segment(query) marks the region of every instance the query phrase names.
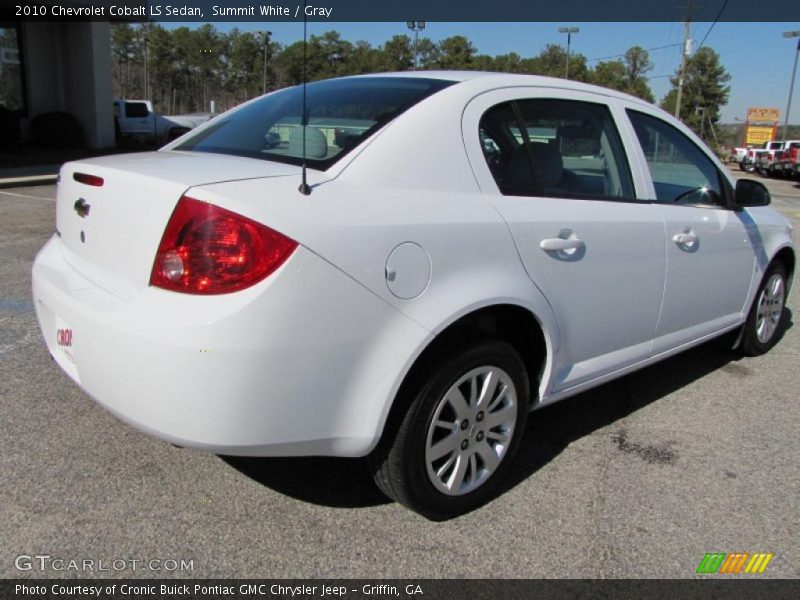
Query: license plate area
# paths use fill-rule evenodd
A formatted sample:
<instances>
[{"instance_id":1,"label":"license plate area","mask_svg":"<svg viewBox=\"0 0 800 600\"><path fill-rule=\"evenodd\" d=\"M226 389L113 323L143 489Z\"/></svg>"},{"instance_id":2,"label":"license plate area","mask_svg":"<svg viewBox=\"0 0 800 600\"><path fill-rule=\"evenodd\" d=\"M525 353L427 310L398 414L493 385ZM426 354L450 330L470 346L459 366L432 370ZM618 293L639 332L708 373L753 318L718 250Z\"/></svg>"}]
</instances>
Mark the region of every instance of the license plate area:
<instances>
[{"instance_id":1,"label":"license plate area","mask_svg":"<svg viewBox=\"0 0 800 600\"><path fill-rule=\"evenodd\" d=\"M76 382L80 382L77 368L75 355L76 337L74 328L62 318L56 315L54 321L53 356L64 371Z\"/></svg>"}]
</instances>

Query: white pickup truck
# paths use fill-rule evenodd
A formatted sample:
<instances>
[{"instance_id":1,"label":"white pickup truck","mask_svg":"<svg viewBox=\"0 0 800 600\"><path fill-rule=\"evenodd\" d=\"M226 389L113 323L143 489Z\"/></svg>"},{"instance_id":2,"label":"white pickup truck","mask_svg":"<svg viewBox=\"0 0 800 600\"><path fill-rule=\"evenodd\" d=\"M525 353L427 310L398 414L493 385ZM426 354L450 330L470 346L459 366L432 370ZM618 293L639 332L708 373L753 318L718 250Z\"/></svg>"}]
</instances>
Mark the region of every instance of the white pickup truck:
<instances>
[{"instance_id":1,"label":"white pickup truck","mask_svg":"<svg viewBox=\"0 0 800 600\"><path fill-rule=\"evenodd\" d=\"M741 170L745 170L745 164L744 162L748 151L748 147L733 147L730 151L728 158L728 162L738 164Z\"/></svg>"},{"instance_id":2,"label":"white pickup truck","mask_svg":"<svg viewBox=\"0 0 800 600\"><path fill-rule=\"evenodd\" d=\"M757 156L755 165L756 169L760 174L774 177L779 176L784 176L782 157L783 150L787 148L791 148L793 144L800 143L800 140L791 140L785 141L774 140L769 142L765 146L765 151L761 153Z\"/></svg>"},{"instance_id":3,"label":"white pickup truck","mask_svg":"<svg viewBox=\"0 0 800 600\"><path fill-rule=\"evenodd\" d=\"M155 113L151 102L147 100L137 100L121 99L114 102L115 131L119 137L138 140L159 145L166 143L173 140L210 119L213 115L209 113L202 113L173 116L166 116Z\"/></svg>"},{"instance_id":4,"label":"white pickup truck","mask_svg":"<svg viewBox=\"0 0 800 600\"><path fill-rule=\"evenodd\" d=\"M765 149L748 147L745 154L744 158L740 164L741 170L748 172L755 172L757 169L757 164L761 155L767 152Z\"/></svg>"}]
</instances>

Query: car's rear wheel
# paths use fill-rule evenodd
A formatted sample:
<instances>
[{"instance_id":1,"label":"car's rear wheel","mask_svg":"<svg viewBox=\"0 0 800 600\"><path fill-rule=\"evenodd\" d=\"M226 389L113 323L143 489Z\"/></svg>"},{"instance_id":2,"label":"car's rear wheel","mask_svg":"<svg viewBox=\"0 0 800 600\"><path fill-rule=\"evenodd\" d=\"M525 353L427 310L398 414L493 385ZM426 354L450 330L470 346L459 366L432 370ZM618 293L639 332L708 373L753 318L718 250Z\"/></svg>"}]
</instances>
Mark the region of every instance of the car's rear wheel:
<instances>
[{"instance_id":1,"label":"car's rear wheel","mask_svg":"<svg viewBox=\"0 0 800 600\"><path fill-rule=\"evenodd\" d=\"M784 323L784 309L787 291L787 277L786 270L781 262L775 262L768 268L757 293L746 322L742 343L742 350L746 355L753 356L765 353L777 343Z\"/></svg>"},{"instance_id":2,"label":"car's rear wheel","mask_svg":"<svg viewBox=\"0 0 800 600\"><path fill-rule=\"evenodd\" d=\"M443 519L467 512L491 499L509 466L523 435L529 404L529 385L525 366L513 347L502 341L486 340L470 343L451 353L442 362L434 361L421 383L406 391L408 398L398 397L397 401L408 407L387 429L381 442L370 458L377 485L390 497L431 519Z\"/></svg>"}]
</instances>

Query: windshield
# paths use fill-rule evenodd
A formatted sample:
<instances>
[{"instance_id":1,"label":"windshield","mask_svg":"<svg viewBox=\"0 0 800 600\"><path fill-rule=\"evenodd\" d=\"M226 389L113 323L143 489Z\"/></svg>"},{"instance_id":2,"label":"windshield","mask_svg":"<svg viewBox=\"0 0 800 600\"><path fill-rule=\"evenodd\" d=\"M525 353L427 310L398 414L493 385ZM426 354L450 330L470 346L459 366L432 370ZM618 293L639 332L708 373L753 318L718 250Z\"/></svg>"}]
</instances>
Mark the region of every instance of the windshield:
<instances>
[{"instance_id":1,"label":"windshield","mask_svg":"<svg viewBox=\"0 0 800 600\"><path fill-rule=\"evenodd\" d=\"M326 169L383 125L430 95L453 84L453 81L404 77L367 77L338 79L309 83L306 90L307 125L304 129L301 122L303 87L298 86L278 91L219 118L174 149L242 156L301 165L304 149L308 166L322 170Z\"/></svg>"}]
</instances>

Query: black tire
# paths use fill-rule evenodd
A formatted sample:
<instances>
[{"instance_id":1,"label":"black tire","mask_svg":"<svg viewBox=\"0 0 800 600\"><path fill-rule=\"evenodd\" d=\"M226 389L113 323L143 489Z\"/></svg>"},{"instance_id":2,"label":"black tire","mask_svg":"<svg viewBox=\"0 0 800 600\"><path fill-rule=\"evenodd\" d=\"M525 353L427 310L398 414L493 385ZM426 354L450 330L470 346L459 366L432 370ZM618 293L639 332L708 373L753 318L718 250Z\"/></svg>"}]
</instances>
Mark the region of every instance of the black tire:
<instances>
[{"instance_id":1,"label":"black tire","mask_svg":"<svg viewBox=\"0 0 800 600\"><path fill-rule=\"evenodd\" d=\"M756 294L745 324L741 347L742 353L748 356L756 356L766 353L779 341L785 325L785 305L787 293L787 274L784 265L780 262L776 261L769 266L764 276ZM776 302L780 302L780 311L775 327L768 337L759 338L759 325L763 323L763 318L759 318L759 313L764 302L771 302L773 307L777 306ZM774 284L776 275L780 278L782 291L780 299L769 299L769 293L765 293L766 286Z\"/></svg>"},{"instance_id":2,"label":"black tire","mask_svg":"<svg viewBox=\"0 0 800 600\"><path fill-rule=\"evenodd\" d=\"M430 361L418 384L401 391L397 399L399 410L392 422L388 423L381 442L370 457L370 466L377 485L389 497L432 520L441 520L469 512L493 498L510 465L523 437L529 408L530 388L526 369L518 354L510 344L496 340L477 340L457 346L446 354L442 353L439 360ZM470 484L478 487L460 495L449 495L437 488L428 472L426 453L429 435L441 430L430 427L439 408L439 419L445 418L441 408L449 391L460 379L482 368L490 368L507 377L513 385L514 402L508 393L500 403L515 419L507 443L490 446L492 433L488 430L484 433L479 422L485 418L484 427L489 423L489 414L499 414L500 409L474 415L467 428L454 426L452 431L443 435L442 439L452 437L457 447L440 460L447 462L454 460L451 475L456 480L456 470L461 461L469 465L462 479L465 484L469 473ZM481 458L487 447L504 448L499 456L499 462L493 471ZM464 424L453 411L450 420ZM478 458L464 458L469 453ZM492 393L497 395L500 385Z\"/></svg>"}]
</instances>

